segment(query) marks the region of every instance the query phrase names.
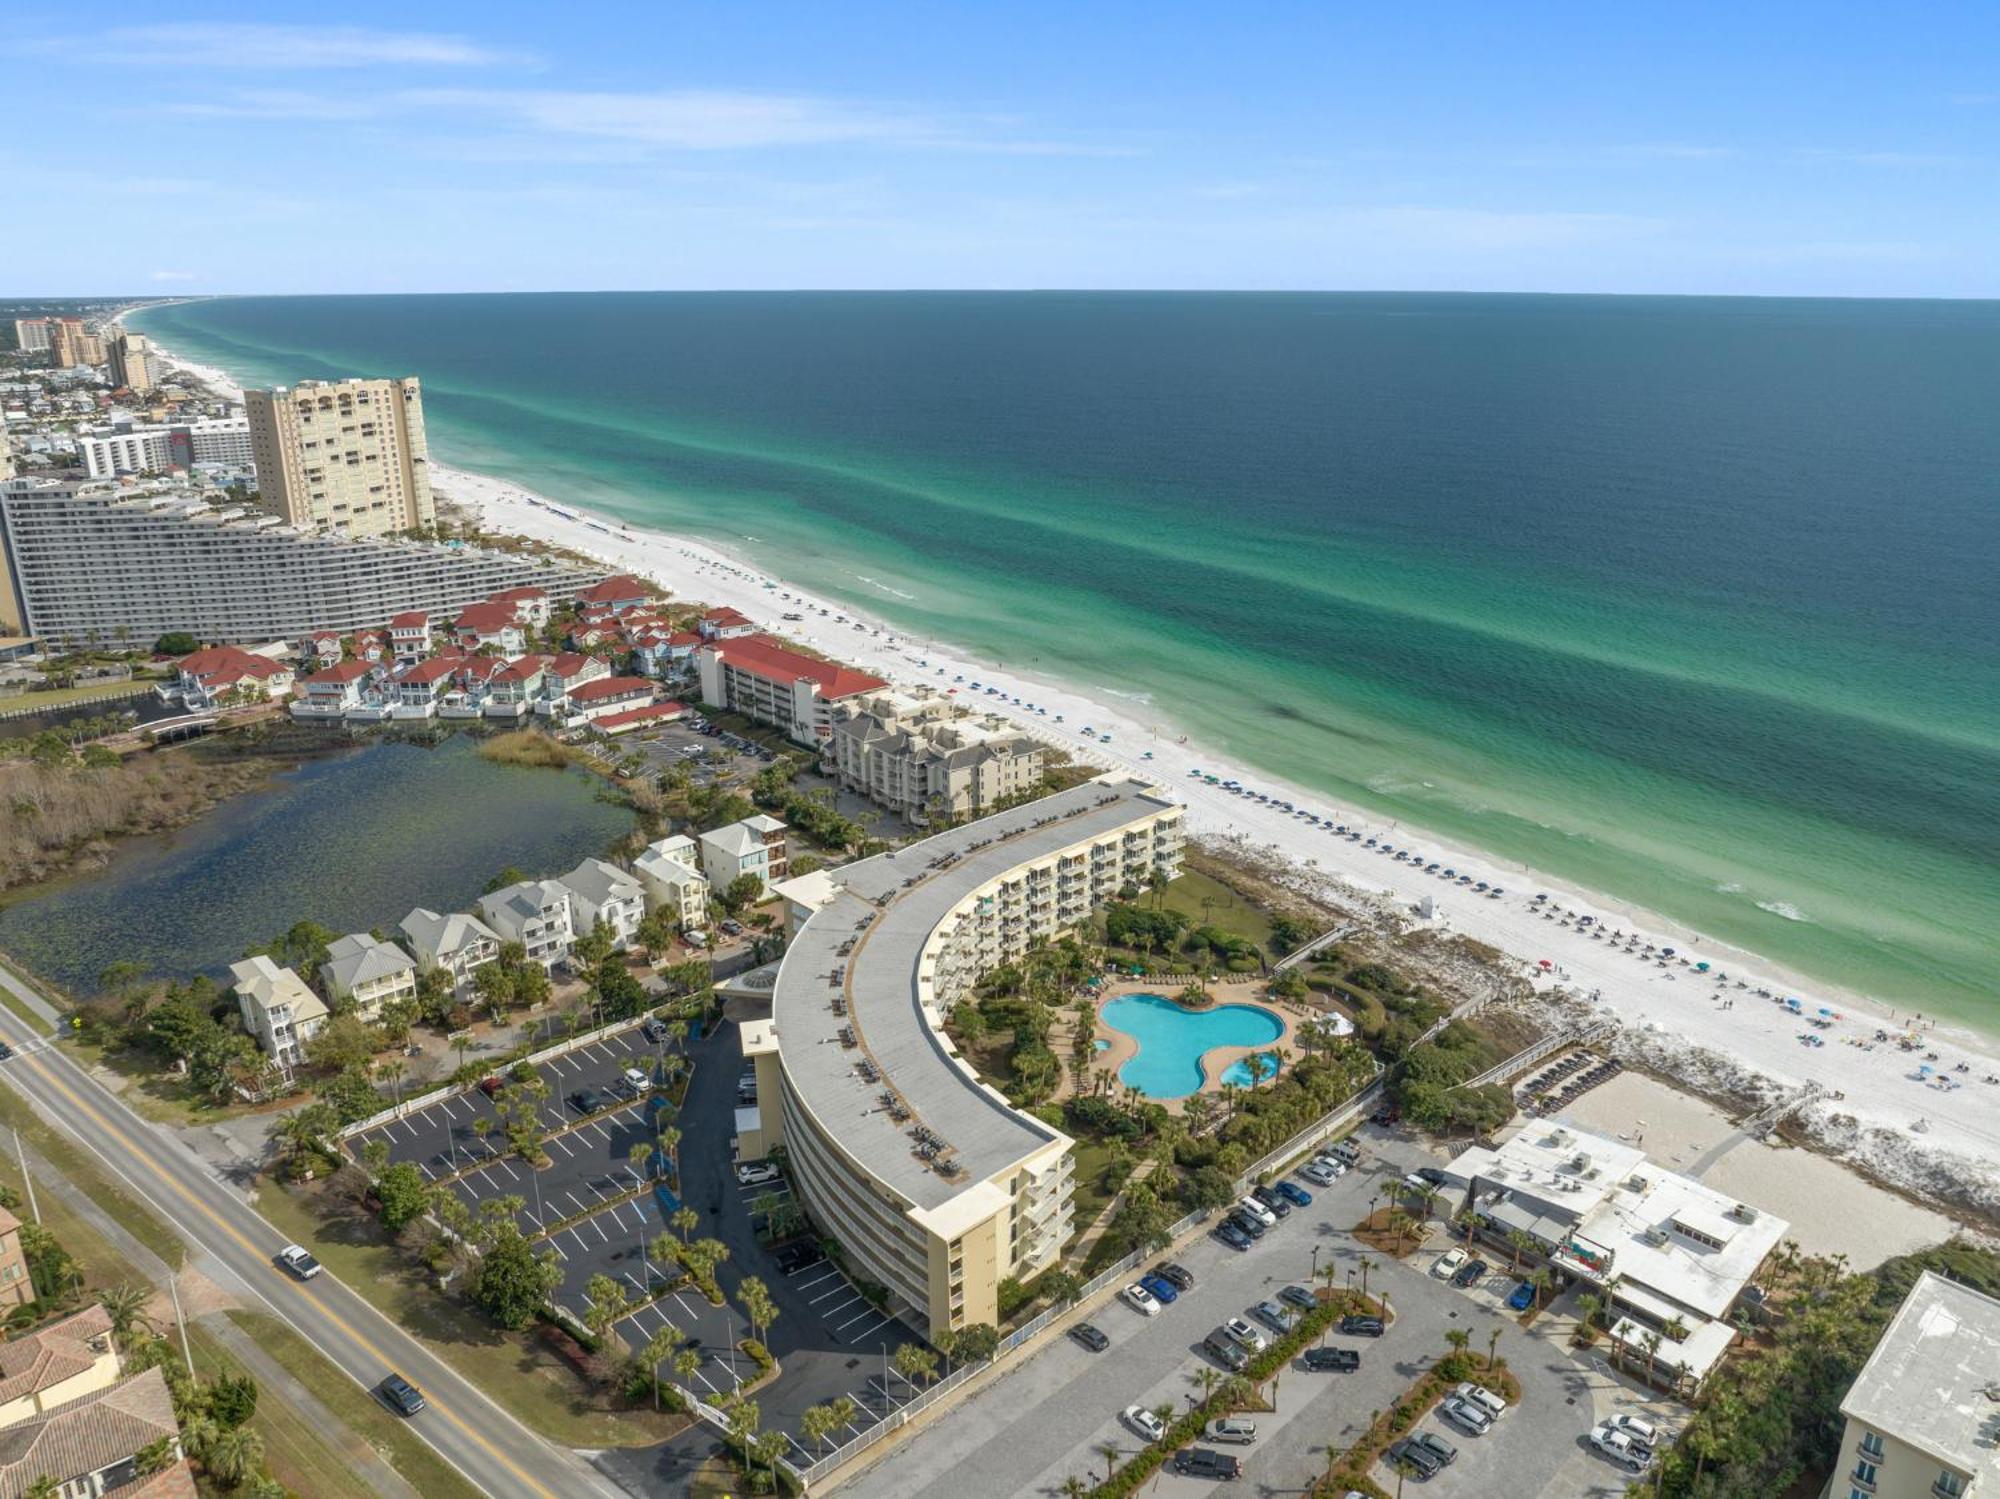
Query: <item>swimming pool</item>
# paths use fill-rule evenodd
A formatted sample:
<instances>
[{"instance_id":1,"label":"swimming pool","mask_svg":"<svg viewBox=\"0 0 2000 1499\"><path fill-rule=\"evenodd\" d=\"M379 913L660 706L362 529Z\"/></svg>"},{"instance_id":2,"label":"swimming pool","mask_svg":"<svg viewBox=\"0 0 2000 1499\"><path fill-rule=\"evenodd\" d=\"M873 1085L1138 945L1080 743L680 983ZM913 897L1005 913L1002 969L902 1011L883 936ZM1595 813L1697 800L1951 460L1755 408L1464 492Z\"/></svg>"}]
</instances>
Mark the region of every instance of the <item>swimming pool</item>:
<instances>
[{"instance_id":1,"label":"swimming pool","mask_svg":"<svg viewBox=\"0 0 2000 1499\"><path fill-rule=\"evenodd\" d=\"M1230 1064L1222 1073L1221 1082L1240 1088L1251 1088L1261 1080L1252 1072L1247 1055ZM1263 1074L1262 1081L1268 1081L1276 1077L1282 1069L1282 1057L1276 1052L1262 1053L1270 1063L1269 1069Z\"/></svg>"},{"instance_id":2,"label":"swimming pool","mask_svg":"<svg viewBox=\"0 0 2000 1499\"><path fill-rule=\"evenodd\" d=\"M1258 1046L1277 1040L1285 1030L1279 1015L1256 1005L1236 1004L1191 1011L1158 994L1125 995L1102 1006L1100 1017L1105 1023L1135 1039L1140 1050L1119 1069L1119 1079L1150 1098L1164 1100L1185 1097L1198 1091L1203 1084L1202 1056L1219 1047ZM1241 1075L1229 1079L1247 1086L1250 1071L1239 1063Z\"/></svg>"}]
</instances>

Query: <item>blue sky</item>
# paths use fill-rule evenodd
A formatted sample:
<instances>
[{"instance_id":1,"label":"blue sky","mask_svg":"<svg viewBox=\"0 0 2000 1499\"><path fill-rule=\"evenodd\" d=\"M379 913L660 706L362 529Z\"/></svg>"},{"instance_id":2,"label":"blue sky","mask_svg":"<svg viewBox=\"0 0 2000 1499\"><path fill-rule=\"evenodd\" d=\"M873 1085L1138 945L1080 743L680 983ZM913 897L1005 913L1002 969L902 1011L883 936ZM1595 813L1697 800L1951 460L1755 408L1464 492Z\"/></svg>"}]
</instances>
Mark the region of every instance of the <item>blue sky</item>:
<instances>
[{"instance_id":1,"label":"blue sky","mask_svg":"<svg viewBox=\"0 0 2000 1499\"><path fill-rule=\"evenodd\" d=\"M1949 296L1999 293L2000 5L1776 4L1120 4L642 3L343 5L338 27L279 24L284 7L16 4L0 41L8 123L0 145L0 295L669 288L906 287L1358 288Z\"/></svg>"}]
</instances>

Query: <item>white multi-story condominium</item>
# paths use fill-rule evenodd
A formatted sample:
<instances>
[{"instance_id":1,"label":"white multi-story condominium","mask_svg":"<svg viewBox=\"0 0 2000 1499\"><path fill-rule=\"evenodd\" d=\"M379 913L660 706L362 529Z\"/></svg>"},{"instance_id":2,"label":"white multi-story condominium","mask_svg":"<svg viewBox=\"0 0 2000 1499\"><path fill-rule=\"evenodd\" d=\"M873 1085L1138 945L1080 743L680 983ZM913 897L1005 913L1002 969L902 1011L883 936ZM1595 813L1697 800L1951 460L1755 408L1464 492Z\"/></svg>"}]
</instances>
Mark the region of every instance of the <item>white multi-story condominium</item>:
<instances>
[{"instance_id":1,"label":"white multi-story condominium","mask_svg":"<svg viewBox=\"0 0 2000 1499\"><path fill-rule=\"evenodd\" d=\"M485 923L505 941L520 942L525 949L527 957L549 968L568 958L574 935L572 904L568 887L559 881L523 881L481 897L479 904Z\"/></svg>"},{"instance_id":2,"label":"white multi-story condominium","mask_svg":"<svg viewBox=\"0 0 2000 1499\"><path fill-rule=\"evenodd\" d=\"M652 842L634 862L634 871L644 888L650 909L666 912L682 931L699 930L706 925L710 885L700 869L700 855L694 840L684 835L675 835Z\"/></svg>"},{"instance_id":3,"label":"white multi-story condominium","mask_svg":"<svg viewBox=\"0 0 2000 1499\"><path fill-rule=\"evenodd\" d=\"M333 530L356 536L382 535L435 526L419 381L408 379L352 379L246 391L245 398L262 504L299 529Z\"/></svg>"},{"instance_id":4,"label":"white multi-story condominium","mask_svg":"<svg viewBox=\"0 0 2000 1499\"><path fill-rule=\"evenodd\" d=\"M413 909L400 923L400 928L416 958L421 972L442 971L450 976L454 990L464 989L478 969L497 959L501 942L499 935L475 916L460 913L440 914L422 907Z\"/></svg>"},{"instance_id":5,"label":"white multi-story condominium","mask_svg":"<svg viewBox=\"0 0 2000 1499\"><path fill-rule=\"evenodd\" d=\"M759 814L700 835L699 844L703 870L712 888L719 893L743 875L755 875L766 889L788 876L789 868L784 822L764 814Z\"/></svg>"},{"instance_id":6,"label":"white multi-story condominium","mask_svg":"<svg viewBox=\"0 0 2000 1499\"><path fill-rule=\"evenodd\" d=\"M881 679L840 664L809 657L785 648L767 635L708 641L694 652L703 702L715 708L740 712L756 721L774 725L796 742L816 748L831 734L833 704L888 685Z\"/></svg>"},{"instance_id":7,"label":"white multi-story condominium","mask_svg":"<svg viewBox=\"0 0 2000 1499\"><path fill-rule=\"evenodd\" d=\"M253 463L247 419L239 417L172 425L137 427L122 431L80 435L77 446L89 478L106 479L126 475L162 473L203 463L248 467Z\"/></svg>"},{"instance_id":8,"label":"white multi-story condominium","mask_svg":"<svg viewBox=\"0 0 2000 1499\"><path fill-rule=\"evenodd\" d=\"M243 1026L269 1058L288 1070L301 1061L304 1046L324 1025L330 1013L326 1005L294 970L278 966L268 956L258 955L229 965Z\"/></svg>"},{"instance_id":9,"label":"white multi-story condominium","mask_svg":"<svg viewBox=\"0 0 2000 1499\"><path fill-rule=\"evenodd\" d=\"M845 785L918 824L984 815L1003 799L1028 792L1038 784L1044 769L1045 745L1000 718L977 716L941 694L883 691L850 698L832 705L830 735L821 745L821 767Z\"/></svg>"},{"instance_id":10,"label":"white multi-story condominium","mask_svg":"<svg viewBox=\"0 0 2000 1499\"><path fill-rule=\"evenodd\" d=\"M587 858L559 880L570 892L573 929L580 935L595 930L600 922L608 929L615 947L622 949L631 942L645 913L645 894L643 884L633 875L602 859Z\"/></svg>"},{"instance_id":11,"label":"white multi-story condominium","mask_svg":"<svg viewBox=\"0 0 2000 1499\"><path fill-rule=\"evenodd\" d=\"M51 324L49 319L17 319L14 323L18 346L22 352L48 352L51 346Z\"/></svg>"},{"instance_id":12,"label":"white multi-story condominium","mask_svg":"<svg viewBox=\"0 0 2000 1499\"><path fill-rule=\"evenodd\" d=\"M351 1000L356 1011L366 1019L373 1019L387 1002L415 998L417 967L413 959L398 946L363 932L338 938L328 946L328 961L319 968L324 990L339 1004Z\"/></svg>"},{"instance_id":13,"label":"white multi-story condominium","mask_svg":"<svg viewBox=\"0 0 2000 1499\"><path fill-rule=\"evenodd\" d=\"M2000 1301L1927 1270L1921 1274L1840 1405L1846 1421L1840 1459L1825 1490L1826 1499L1988 1499L2000 1490L2000 1415Z\"/></svg>"},{"instance_id":14,"label":"white multi-story condominium","mask_svg":"<svg viewBox=\"0 0 2000 1499\"><path fill-rule=\"evenodd\" d=\"M1070 1232L1074 1173L1068 1137L984 1084L941 1027L949 1008L983 972L1082 922L1121 887L1180 870L1182 808L1144 781L1109 776L829 872L821 903L794 933L774 985L771 1020L745 1026L742 1041L758 1076L758 1113L739 1125L739 1153L751 1157L783 1143L802 1203L819 1226L838 1240L859 1272L889 1289L893 1308L933 1335L975 1324L999 1325L998 1286L1009 1277L1025 1280L1054 1265Z\"/></svg>"},{"instance_id":15,"label":"white multi-story condominium","mask_svg":"<svg viewBox=\"0 0 2000 1499\"><path fill-rule=\"evenodd\" d=\"M107 348L113 387L123 387L138 395L150 392L155 382L156 374L149 340L142 335L118 329L112 333Z\"/></svg>"},{"instance_id":16,"label":"white multi-story condominium","mask_svg":"<svg viewBox=\"0 0 2000 1499\"><path fill-rule=\"evenodd\" d=\"M56 647L152 640L169 631L187 631L204 640L246 644L298 638L317 628L351 635L414 606L446 617L501 588L529 583L568 596L590 575L516 555L402 540L359 539L305 534L253 509L212 505L177 489L122 491L114 488L18 478L0 484L0 633L33 634Z\"/></svg>"}]
</instances>

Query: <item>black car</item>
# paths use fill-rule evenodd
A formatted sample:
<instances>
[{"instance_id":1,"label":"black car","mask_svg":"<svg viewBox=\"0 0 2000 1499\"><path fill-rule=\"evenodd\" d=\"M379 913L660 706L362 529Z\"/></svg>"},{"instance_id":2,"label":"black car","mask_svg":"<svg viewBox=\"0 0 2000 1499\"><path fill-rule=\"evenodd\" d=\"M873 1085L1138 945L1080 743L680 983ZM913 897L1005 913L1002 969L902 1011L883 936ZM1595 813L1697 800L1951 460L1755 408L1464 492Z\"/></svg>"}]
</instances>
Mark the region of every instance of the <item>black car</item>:
<instances>
[{"instance_id":1,"label":"black car","mask_svg":"<svg viewBox=\"0 0 2000 1499\"><path fill-rule=\"evenodd\" d=\"M1483 1260L1476 1258L1469 1261L1453 1275L1453 1284L1461 1288L1469 1288L1477 1284L1487 1273L1490 1267Z\"/></svg>"},{"instance_id":2,"label":"black car","mask_svg":"<svg viewBox=\"0 0 2000 1499\"><path fill-rule=\"evenodd\" d=\"M1237 1212L1230 1215L1226 1221L1234 1226L1254 1240L1261 1240L1267 1230L1265 1225L1247 1213Z\"/></svg>"},{"instance_id":3,"label":"black car","mask_svg":"<svg viewBox=\"0 0 2000 1499\"><path fill-rule=\"evenodd\" d=\"M1456 1446L1435 1431L1425 1430L1413 1434L1409 1439L1411 1445L1425 1449L1441 1466L1450 1464L1458 1456Z\"/></svg>"},{"instance_id":4,"label":"black car","mask_svg":"<svg viewBox=\"0 0 2000 1499\"><path fill-rule=\"evenodd\" d=\"M1253 1247L1253 1239L1232 1221L1226 1219L1213 1230L1214 1235L1228 1246L1239 1251L1246 1251Z\"/></svg>"},{"instance_id":5,"label":"black car","mask_svg":"<svg viewBox=\"0 0 2000 1499\"><path fill-rule=\"evenodd\" d=\"M1343 1335L1354 1336L1381 1337L1384 1333L1385 1327L1382 1318L1366 1315L1350 1315L1342 1318L1340 1330Z\"/></svg>"},{"instance_id":6,"label":"black car","mask_svg":"<svg viewBox=\"0 0 2000 1499\"><path fill-rule=\"evenodd\" d=\"M1259 1186L1254 1188L1251 1195L1280 1219L1290 1216L1291 1204L1273 1188L1268 1186Z\"/></svg>"},{"instance_id":7,"label":"black car","mask_svg":"<svg viewBox=\"0 0 2000 1499\"><path fill-rule=\"evenodd\" d=\"M1279 1299L1303 1310L1311 1311L1318 1306L1318 1298L1310 1289L1302 1285L1288 1284L1278 1292Z\"/></svg>"},{"instance_id":8,"label":"black car","mask_svg":"<svg viewBox=\"0 0 2000 1499\"><path fill-rule=\"evenodd\" d=\"M406 1417L412 1417L426 1409L426 1399L417 1388L399 1375L391 1373L378 1385L377 1394L393 1410Z\"/></svg>"},{"instance_id":9,"label":"black car","mask_svg":"<svg viewBox=\"0 0 2000 1499\"><path fill-rule=\"evenodd\" d=\"M803 1240L786 1245L777 1251L775 1258L780 1271L789 1275L821 1262L826 1258L818 1242Z\"/></svg>"},{"instance_id":10,"label":"black car","mask_svg":"<svg viewBox=\"0 0 2000 1499\"><path fill-rule=\"evenodd\" d=\"M1322 1347L1307 1350L1302 1358L1306 1369L1318 1372L1357 1372L1360 1366L1360 1356L1358 1350L1339 1347Z\"/></svg>"},{"instance_id":11,"label":"black car","mask_svg":"<svg viewBox=\"0 0 2000 1499\"><path fill-rule=\"evenodd\" d=\"M574 1111L582 1115L588 1115L596 1112L604 1106L604 1096L596 1089L584 1088L568 1094L567 1102Z\"/></svg>"},{"instance_id":12,"label":"black car","mask_svg":"<svg viewBox=\"0 0 2000 1499\"><path fill-rule=\"evenodd\" d=\"M1405 1439L1391 1445L1386 1454L1391 1465L1406 1464L1417 1472L1420 1477L1428 1479L1442 1469L1443 1463L1436 1455L1412 1439Z\"/></svg>"},{"instance_id":13,"label":"black car","mask_svg":"<svg viewBox=\"0 0 2000 1499\"><path fill-rule=\"evenodd\" d=\"M1101 1352L1109 1347L1110 1341L1102 1331L1088 1322L1078 1324L1069 1329L1068 1336L1092 1352Z\"/></svg>"},{"instance_id":14,"label":"black car","mask_svg":"<svg viewBox=\"0 0 2000 1499\"><path fill-rule=\"evenodd\" d=\"M1414 1174L1429 1184L1442 1187L1448 1184L1448 1178L1440 1168L1427 1166L1417 1168Z\"/></svg>"},{"instance_id":15,"label":"black car","mask_svg":"<svg viewBox=\"0 0 2000 1499\"><path fill-rule=\"evenodd\" d=\"M1174 1456L1174 1471L1182 1475L1208 1479L1233 1480L1240 1478L1242 1470L1240 1460L1233 1455L1199 1447L1184 1448Z\"/></svg>"},{"instance_id":16,"label":"black car","mask_svg":"<svg viewBox=\"0 0 2000 1499\"><path fill-rule=\"evenodd\" d=\"M1165 1262L1155 1268L1152 1273L1169 1282L1180 1292L1192 1291L1196 1283L1193 1274L1177 1263L1173 1262Z\"/></svg>"},{"instance_id":17,"label":"black car","mask_svg":"<svg viewBox=\"0 0 2000 1499\"><path fill-rule=\"evenodd\" d=\"M0 1041L0 1060L10 1059L14 1054L13 1048L3 1041Z\"/></svg>"}]
</instances>

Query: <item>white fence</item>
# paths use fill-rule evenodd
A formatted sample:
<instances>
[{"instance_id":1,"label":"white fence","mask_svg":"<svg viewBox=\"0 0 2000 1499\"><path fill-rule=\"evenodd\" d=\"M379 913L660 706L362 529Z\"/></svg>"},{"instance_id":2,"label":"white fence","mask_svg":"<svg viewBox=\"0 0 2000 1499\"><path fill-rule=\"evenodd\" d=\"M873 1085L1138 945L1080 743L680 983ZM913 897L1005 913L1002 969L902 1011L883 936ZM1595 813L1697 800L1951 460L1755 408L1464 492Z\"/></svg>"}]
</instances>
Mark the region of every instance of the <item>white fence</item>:
<instances>
[{"instance_id":1,"label":"white fence","mask_svg":"<svg viewBox=\"0 0 2000 1499\"><path fill-rule=\"evenodd\" d=\"M1306 1128L1250 1166L1235 1184L1239 1193L1249 1191L1263 1173L1281 1166L1360 1117L1379 1094L1383 1085L1382 1075L1379 1071L1375 1079L1361 1088L1353 1097Z\"/></svg>"}]
</instances>

